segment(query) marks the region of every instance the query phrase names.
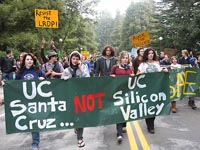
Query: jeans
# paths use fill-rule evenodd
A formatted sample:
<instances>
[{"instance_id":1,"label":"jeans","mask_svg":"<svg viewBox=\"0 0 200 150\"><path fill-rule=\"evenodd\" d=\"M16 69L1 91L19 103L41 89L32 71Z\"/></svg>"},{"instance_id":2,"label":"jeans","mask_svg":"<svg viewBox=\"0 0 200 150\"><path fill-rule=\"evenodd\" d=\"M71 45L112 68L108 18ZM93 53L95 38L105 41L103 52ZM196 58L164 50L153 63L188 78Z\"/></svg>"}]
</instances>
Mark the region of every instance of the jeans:
<instances>
[{"instance_id":1,"label":"jeans","mask_svg":"<svg viewBox=\"0 0 200 150\"><path fill-rule=\"evenodd\" d=\"M32 132L32 147L39 147L40 140L40 136L39 132Z\"/></svg>"},{"instance_id":2,"label":"jeans","mask_svg":"<svg viewBox=\"0 0 200 150\"><path fill-rule=\"evenodd\" d=\"M147 118L145 119L148 131L149 130L155 129L154 128L154 123L155 117L151 117L153 118Z\"/></svg>"},{"instance_id":3,"label":"jeans","mask_svg":"<svg viewBox=\"0 0 200 150\"><path fill-rule=\"evenodd\" d=\"M77 128L77 140L82 140L83 138L83 128Z\"/></svg>"},{"instance_id":4,"label":"jeans","mask_svg":"<svg viewBox=\"0 0 200 150\"><path fill-rule=\"evenodd\" d=\"M13 72L7 73L3 72L2 77L3 80L13 80Z\"/></svg>"},{"instance_id":5,"label":"jeans","mask_svg":"<svg viewBox=\"0 0 200 150\"><path fill-rule=\"evenodd\" d=\"M123 131L123 129L122 131L123 127L126 127L126 123L118 123L117 125L116 123L117 134L117 138L119 136L123 136L123 133L122 135Z\"/></svg>"}]
</instances>

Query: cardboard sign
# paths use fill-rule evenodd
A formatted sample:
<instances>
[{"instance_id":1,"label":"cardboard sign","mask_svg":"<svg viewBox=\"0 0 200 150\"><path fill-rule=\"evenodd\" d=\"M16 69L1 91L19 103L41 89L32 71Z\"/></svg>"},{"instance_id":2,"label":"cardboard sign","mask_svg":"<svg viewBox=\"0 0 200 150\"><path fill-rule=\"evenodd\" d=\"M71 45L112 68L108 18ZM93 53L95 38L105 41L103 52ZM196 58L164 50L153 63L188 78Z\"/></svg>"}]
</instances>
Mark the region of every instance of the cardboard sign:
<instances>
[{"instance_id":1,"label":"cardboard sign","mask_svg":"<svg viewBox=\"0 0 200 150\"><path fill-rule=\"evenodd\" d=\"M90 54L91 53L87 50L83 50L85 51L81 51L81 55L85 56L85 57L89 58Z\"/></svg>"},{"instance_id":2,"label":"cardboard sign","mask_svg":"<svg viewBox=\"0 0 200 150\"><path fill-rule=\"evenodd\" d=\"M35 27L42 28L58 28L58 10L54 10L40 9L35 9Z\"/></svg>"},{"instance_id":3,"label":"cardboard sign","mask_svg":"<svg viewBox=\"0 0 200 150\"><path fill-rule=\"evenodd\" d=\"M141 33L133 35L130 37L132 44L134 48L143 47L149 44L150 44L150 39L149 32L144 32L142 33Z\"/></svg>"}]
</instances>

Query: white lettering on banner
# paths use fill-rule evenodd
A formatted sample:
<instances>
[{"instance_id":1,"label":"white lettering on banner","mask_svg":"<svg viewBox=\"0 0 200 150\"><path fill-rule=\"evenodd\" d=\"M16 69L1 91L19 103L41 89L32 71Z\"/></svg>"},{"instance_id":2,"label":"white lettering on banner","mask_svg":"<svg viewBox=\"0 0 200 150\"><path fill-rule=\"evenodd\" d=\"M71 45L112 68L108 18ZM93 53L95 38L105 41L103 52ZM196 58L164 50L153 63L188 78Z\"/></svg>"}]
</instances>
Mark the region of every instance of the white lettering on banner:
<instances>
[{"instance_id":1,"label":"white lettering on banner","mask_svg":"<svg viewBox=\"0 0 200 150\"><path fill-rule=\"evenodd\" d=\"M28 110L29 113L34 114L43 112L46 113L47 111L48 106L50 108L48 109L52 112L56 112L57 110L63 112L61 111L66 111L66 101L55 101L55 99L53 96L51 99L51 102L30 102L29 101L28 106L27 106L23 104L21 104L21 100L13 100L10 105L10 107L13 109L17 109L15 110L11 110L13 117L15 117L22 114L26 111Z\"/></svg>"},{"instance_id":2,"label":"white lettering on banner","mask_svg":"<svg viewBox=\"0 0 200 150\"><path fill-rule=\"evenodd\" d=\"M40 129L48 128L48 129L52 128L56 128L56 124L54 124L56 120L55 118L51 118L40 120L36 119L32 120L27 120L30 119L25 114L25 112L28 116L28 113L33 114L43 113L56 112L60 111L61 112L65 112L67 109L66 101L59 100L55 100L55 97L52 97L52 91L47 91L49 92L45 93L42 91L42 87L45 85L49 85L52 83L49 81L43 81L38 84L36 88L36 82L31 82L31 89L32 93L29 95L27 91L27 84L26 82L22 82L23 90L23 94L24 96L27 100L34 99L36 96L38 94L43 97L49 97L50 99L50 101L43 102L37 101L39 102L34 102L28 101L28 103L24 104L23 105L23 101L19 100L12 100L10 103L10 105L11 113L13 117L17 117L15 121L15 127L20 130L23 131L30 129L31 130L35 128L33 127L36 127ZM28 125L25 125L24 122L28 122Z\"/></svg>"},{"instance_id":3,"label":"white lettering on banner","mask_svg":"<svg viewBox=\"0 0 200 150\"><path fill-rule=\"evenodd\" d=\"M141 79L145 78L145 74L139 76L136 76L134 79L134 81L132 85L131 86L132 80L134 78L130 77L129 76L128 83L128 88L130 89L134 89L136 86L137 84L137 87L141 88L145 88L146 86L146 84L140 84L140 79Z\"/></svg>"},{"instance_id":4,"label":"white lettering on banner","mask_svg":"<svg viewBox=\"0 0 200 150\"><path fill-rule=\"evenodd\" d=\"M124 120L127 121L130 119L136 119L140 117L140 118L150 115L155 115L153 114L158 115L160 113L164 106L164 103L158 104L155 106L151 106L147 108L147 104L140 103L139 106L139 110L137 109L131 109L131 105L127 105L125 108L122 106L120 106L120 109L122 113Z\"/></svg>"},{"instance_id":5,"label":"white lettering on banner","mask_svg":"<svg viewBox=\"0 0 200 150\"><path fill-rule=\"evenodd\" d=\"M120 110L125 121L129 121L127 120L132 119L142 118L148 116L155 115L159 115L164 107L164 101L168 100L167 99L167 97L165 93L161 91L161 92L156 93L152 93L149 95L145 94L143 95L138 92L139 91L133 90L137 87L140 89L148 88L146 84L141 84L143 79L145 78L145 74L143 75L141 75L134 78L133 77L129 77L128 82L128 86L129 90L128 93L123 93L122 89L118 91L113 94L113 99L115 100L114 105L115 106L119 106ZM157 104L151 104L151 106L147 105L149 103L147 102L155 103ZM133 104L138 104L138 106L136 109L134 105L130 105ZM134 80L134 81L131 80L135 79Z\"/></svg>"},{"instance_id":6,"label":"white lettering on banner","mask_svg":"<svg viewBox=\"0 0 200 150\"><path fill-rule=\"evenodd\" d=\"M24 115L21 115L23 116L19 116L16 120L15 123L15 127L19 130L24 131L28 129L33 129L33 127L34 125L38 127L40 129L44 129L44 128L48 129L52 128L56 128L56 124L54 124L56 120L55 118L52 118L40 120L29 120L28 125L23 125L19 122L25 120L28 118Z\"/></svg>"},{"instance_id":7,"label":"white lettering on banner","mask_svg":"<svg viewBox=\"0 0 200 150\"><path fill-rule=\"evenodd\" d=\"M38 94L42 97L51 97L53 94L52 95L52 91L51 91L47 93L42 92L42 86L45 85L49 85L52 83L49 81L43 81L39 83L37 87L37 91L36 89L36 84L35 82L31 82L32 88L31 92L32 90L32 95L28 95L27 88L27 83L25 82L23 82L23 93L25 97L25 98L29 99L33 99L37 96L36 95L38 91Z\"/></svg>"},{"instance_id":8,"label":"white lettering on banner","mask_svg":"<svg viewBox=\"0 0 200 150\"><path fill-rule=\"evenodd\" d=\"M13 117L17 117L16 116L21 114L25 112L26 110L26 106L23 104L18 104L16 103L21 103L21 100L15 100L10 103L10 107L12 108L16 107L20 109L18 110L11 110L11 112L13 116Z\"/></svg>"}]
</instances>

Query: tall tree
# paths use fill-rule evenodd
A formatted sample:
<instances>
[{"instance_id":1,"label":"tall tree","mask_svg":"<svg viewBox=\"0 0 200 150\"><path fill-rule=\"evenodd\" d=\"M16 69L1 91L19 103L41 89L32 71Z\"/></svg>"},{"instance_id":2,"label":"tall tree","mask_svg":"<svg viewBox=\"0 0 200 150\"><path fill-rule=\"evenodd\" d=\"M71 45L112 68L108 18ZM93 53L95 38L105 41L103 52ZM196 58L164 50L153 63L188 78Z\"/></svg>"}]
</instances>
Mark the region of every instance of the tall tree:
<instances>
[{"instance_id":1,"label":"tall tree","mask_svg":"<svg viewBox=\"0 0 200 150\"><path fill-rule=\"evenodd\" d=\"M197 35L200 35L199 20L199 6L200 2L196 0L192 0L188 1L184 0L175 0L177 1L169 0L164 0L162 4L160 5L164 6L159 8L160 12L161 15L160 20L162 24L162 31L165 42L164 48L165 47L171 47L176 48L180 50L182 49L186 49L191 50L199 48L198 42L200 41L200 37Z\"/></svg>"},{"instance_id":2,"label":"tall tree","mask_svg":"<svg viewBox=\"0 0 200 150\"><path fill-rule=\"evenodd\" d=\"M120 49L130 50L132 47L131 41L129 40L130 36L141 32L148 31L150 30L151 24L150 24L152 13L153 13L152 8L152 3L144 1L144 2L133 3L133 2L130 4L126 12L126 15L123 24L122 28L121 41Z\"/></svg>"},{"instance_id":3,"label":"tall tree","mask_svg":"<svg viewBox=\"0 0 200 150\"><path fill-rule=\"evenodd\" d=\"M115 49L117 52L123 51L120 49L121 38L121 35L122 31L121 33L123 21L123 17L120 13L120 11L117 11L116 15L113 21L113 27L111 35L111 44Z\"/></svg>"},{"instance_id":4,"label":"tall tree","mask_svg":"<svg viewBox=\"0 0 200 150\"><path fill-rule=\"evenodd\" d=\"M110 45L111 43L111 34L113 30L113 19L110 13L105 11L102 11L97 21L98 22L96 34L97 34L97 39L99 46L98 44L98 49L100 52L102 48L106 45Z\"/></svg>"},{"instance_id":5,"label":"tall tree","mask_svg":"<svg viewBox=\"0 0 200 150\"><path fill-rule=\"evenodd\" d=\"M54 1L48 0L44 1L32 0L27 1L21 0L3 0L0 4L0 31L1 35L0 40L0 50L4 50L9 47L13 49L17 49L20 51L35 51L40 49L40 43L42 38L44 37L49 40L54 39L56 45L61 45L64 51L68 51L73 45L73 49L77 48L79 43L76 39L79 39L76 36L82 35L88 33L89 31L85 29L80 29L81 27L79 25L81 19L83 26L90 26L87 24L93 24L89 16L94 15L94 10L93 8L97 1L98 0L66 0ZM49 9L55 9L59 11L59 29L47 29L35 28L34 23L34 8ZM90 38L87 37L85 44L91 41L89 40L96 38L91 34L87 35L92 37ZM58 43L60 38L64 40L60 40L63 43ZM95 47L96 43L93 43L92 47ZM73 42L68 42L68 40ZM82 32L78 33L75 32ZM74 37L71 36L74 35Z\"/></svg>"}]
</instances>

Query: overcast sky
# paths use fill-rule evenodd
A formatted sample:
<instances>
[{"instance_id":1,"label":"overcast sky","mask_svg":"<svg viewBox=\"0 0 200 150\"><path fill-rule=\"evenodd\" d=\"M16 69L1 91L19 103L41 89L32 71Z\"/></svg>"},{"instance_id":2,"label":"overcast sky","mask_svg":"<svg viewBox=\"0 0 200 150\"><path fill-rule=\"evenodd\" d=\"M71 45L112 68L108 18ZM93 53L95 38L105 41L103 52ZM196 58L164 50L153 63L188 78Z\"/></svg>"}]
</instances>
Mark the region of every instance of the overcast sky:
<instances>
[{"instance_id":1,"label":"overcast sky","mask_svg":"<svg viewBox=\"0 0 200 150\"><path fill-rule=\"evenodd\" d=\"M138 0L100 0L100 1L97 7L99 11L105 10L110 12L114 18L116 11L117 10L118 10L119 8L120 12L124 13L125 11L128 7L132 1L140 1Z\"/></svg>"}]
</instances>

